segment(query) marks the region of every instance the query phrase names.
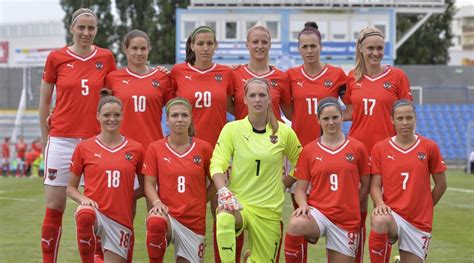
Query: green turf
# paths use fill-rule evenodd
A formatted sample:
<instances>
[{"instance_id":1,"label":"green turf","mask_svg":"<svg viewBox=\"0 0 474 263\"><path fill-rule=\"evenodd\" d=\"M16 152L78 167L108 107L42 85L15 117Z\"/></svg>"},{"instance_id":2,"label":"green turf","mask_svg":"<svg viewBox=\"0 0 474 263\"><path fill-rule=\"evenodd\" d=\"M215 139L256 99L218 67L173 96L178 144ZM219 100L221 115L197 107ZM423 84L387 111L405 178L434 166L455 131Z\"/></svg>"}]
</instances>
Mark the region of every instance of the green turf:
<instances>
[{"instance_id":1,"label":"green turf","mask_svg":"<svg viewBox=\"0 0 474 263\"><path fill-rule=\"evenodd\" d=\"M0 262L41 262L40 239L40 231L44 213L44 192L41 179L37 178L0 178ZM460 171L449 171L448 176L448 187L461 189L462 191L448 190L436 208L433 232L433 238L429 253L428 262L474 262L474 191L474 176L468 176ZM76 206L73 202L68 202L68 206L64 216L63 225L63 231L58 262L80 262L75 239L75 228L73 222L73 211ZM135 221L135 229L137 234L134 258L134 262L147 262L146 248L144 244L145 236L144 220L145 214L144 203L141 199ZM319 245L309 247L309 262L326 262L323 241L322 239ZM211 221L208 215L208 225L206 255L206 262L213 262L213 254L210 230ZM291 212L291 205L287 199L284 212L284 222L286 223ZM172 247L167 251L166 262L174 262ZM463 188L472 192L462 192ZM366 262L369 262L366 252Z\"/></svg>"}]
</instances>

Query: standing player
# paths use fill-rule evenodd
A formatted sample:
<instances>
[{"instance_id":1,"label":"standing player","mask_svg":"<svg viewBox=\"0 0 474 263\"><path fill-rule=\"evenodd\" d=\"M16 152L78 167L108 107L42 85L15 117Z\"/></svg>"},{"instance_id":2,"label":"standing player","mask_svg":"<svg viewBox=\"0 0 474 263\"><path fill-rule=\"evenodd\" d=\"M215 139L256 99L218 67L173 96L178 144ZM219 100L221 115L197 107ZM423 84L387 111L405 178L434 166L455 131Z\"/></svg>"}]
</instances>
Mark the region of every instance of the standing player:
<instances>
[{"instance_id":1,"label":"standing player","mask_svg":"<svg viewBox=\"0 0 474 263\"><path fill-rule=\"evenodd\" d=\"M17 140L15 147L17 158L16 157L17 163L16 176L24 176L26 175L25 162L25 158L27 149L27 145L24 141L24 136L20 135Z\"/></svg>"},{"instance_id":2,"label":"standing player","mask_svg":"<svg viewBox=\"0 0 474 263\"><path fill-rule=\"evenodd\" d=\"M145 184L146 197L153 203L153 207L150 211L147 220L147 247L150 262L162 262L168 244L172 242L175 247L176 262L203 262L204 257L206 216L206 203L211 194L206 193L206 180L209 176L209 168L212 151L212 146L206 141L193 137L193 130L192 107L188 100L179 97L170 100L166 106L166 118L170 133L169 137L151 144L147 152L144 164ZM212 190L212 195L216 192Z\"/></svg>"},{"instance_id":3,"label":"standing player","mask_svg":"<svg viewBox=\"0 0 474 263\"><path fill-rule=\"evenodd\" d=\"M272 99L270 93L271 85L266 79L255 78L247 81L244 87L244 102L247 106L249 114L246 118L226 124L220 135L211 160L211 174L218 192L217 239L220 255L222 262L233 262L235 258L235 236L242 234L243 230L248 230L250 257L250 262L278 262L281 242L282 229L281 216L284 200L284 188L282 177L284 160L286 156L294 168L301 150L301 146L293 130L277 120L271 107ZM229 177L224 175L232 158L233 168Z\"/></svg>"},{"instance_id":4,"label":"standing player","mask_svg":"<svg viewBox=\"0 0 474 263\"><path fill-rule=\"evenodd\" d=\"M100 123L101 131L97 136L80 142L77 146L72 157L70 170L71 174L67 190L68 195L80 205L75 211L78 247L82 262L89 263L94 263L94 252L96 248L96 235L100 236L104 253L104 262L126 262L131 239L133 234L133 220L134 182L136 174L140 174L143 160L143 148L139 143L121 135L120 128L123 117L121 101L117 98L109 95L109 91L104 89L103 96L99 102L97 110L97 118ZM84 177L84 195L78 189L82 173Z\"/></svg>"},{"instance_id":5,"label":"standing player","mask_svg":"<svg viewBox=\"0 0 474 263\"><path fill-rule=\"evenodd\" d=\"M118 97L123 103L124 118L121 132L124 136L134 139L141 143L145 151L150 143L163 138L161 123L162 111L163 107L172 95L170 77L165 73L161 72L159 68L151 68L147 65L148 57L150 50L150 41L148 36L145 32L138 30L132 30L126 34L123 40L123 50L127 58L127 67L112 72L107 76L105 85L113 91L114 96Z\"/></svg>"},{"instance_id":6,"label":"standing player","mask_svg":"<svg viewBox=\"0 0 474 263\"><path fill-rule=\"evenodd\" d=\"M297 165L295 175L298 179L295 196L298 207L293 213L288 226L285 241L285 256L286 262L306 262L304 247L305 240L315 244L321 236L326 236L326 244L329 262L354 262L359 240L360 218L359 198L367 195L369 188L369 167L368 154L363 144L357 140L350 137L346 138L342 132L342 110L336 98L326 97L319 102L317 110L319 120L323 133L320 138L311 142L304 147ZM310 183L312 187L309 196L306 195Z\"/></svg>"},{"instance_id":7,"label":"standing player","mask_svg":"<svg viewBox=\"0 0 474 263\"><path fill-rule=\"evenodd\" d=\"M217 49L217 42L214 29L206 26L200 26L195 29L188 38L186 44L186 62L174 66L171 71L171 76L174 90L177 96L188 99L193 107L193 118L195 125L195 136L208 142L213 146L216 144L219 134L226 122L226 109L231 110L232 80L232 71L229 67L217 64L213 62L213 56Z\"/></svg>"},{"instance_id":8,"label":"standing player","mask_svg":"<svg viewBox=\"0 0 474 263\"><path fill-rule=\"evenodd\" d=\"M272 108L278 121L281 121L280 106L284 114L289 120L291 117L291 99L289 83L286 73L274 67L269 65L269 53L271 46L271 35L267 28L263 26L255 26L250 28L247 34L247 41L246 45L250 56L249 64L238 67L233 73L234 77L234 90L233 94L235 110L234 114L236 120L244 119L248 114L248 111L244 101L245 85L248 80L254 78L262 78L267 79L271 86Z\"/></svg>"},{"instance_id":9,"label":"standing player","mask_svg":"<svg viewBox=\"0 0 474 263\"><path fill-rule=\"evenodd\" d=\"M6 177L10 174L10 139L9 137L5 137L4 139L4 143L2 145L2 175Z\"/></svg>"},{"instance_id":10,"label":"standing player","mask_svg":"<svg viewBox=\"0 0 474 263\"><path fill-rule=\"evenodd\" d=\"M82 8L74 12L69 32L73 35L73 45L65 47L50 53L47 59L41 87L39 110L42 141L47 143L45 149L45 174L44 179L46 199L46 211L42 227L42 242L43 262L56 262L62 224L62 217L66 204L66 188L69 177L68 171L71 157L75 147L80 140L96 135L100 131L96 116L96 109L99 99L99 91L103 88L106 75L111 71L115 70L115 61L111 51L93 45L94 38L97 33L98 18L90 9ZM52 115L50 115L51 100L54 88L56 92L56 102ZM46 125L48 117L50 121L50 126Z\"/></svg>"},{"instance_id":11,"label":"standing player","mask_svg":"<svg viewBox=\"0 0 474 263\"><path fill-rule=\"evenodd\" d=\"M425 262L431 238L433 215L433 209L446 190L447 186L445 173L446 167L436 143L420 135L415 134L416 124L416 116L413 102L406 100L399 100L394 103L392 111L392 121L397 134L376 144L372 151L372 177L370 193L375 205L371 218L371 230L369 240L370 260L374 263L384 263L389 261L390 250L386 249L388 243L394 243L398 238L401 262ZM434 182L434 187L431 189L430 174Z\"/></svg>"},{"instance_id":12,"label":"standing player","mask_svg":"<svg viewBox=\"0 0 474 263\"><path fill-rule=\"evenodd\" d=\"M288 70L287 73L290 80L291 93L293 100L292 128L296 133L300 141L303 146L319 137L320 137L320 127L317 116L318 101L329 96L337 98L345 92L346 76L343 70L320 61L320 53L322 49L321 39L321 35L315 22L306 22L304 29L298 34L299 48L299 52L305 64Z\"/></svg>"},{"instance_id":13,"label":"standing player","mask_svg":"<svg viewBox=\"0 0 474 263\"><path fill-rule=\"evenodd\" d=\"M366 147L370 154L374 144L396 134L391 121L390 113L393 102L401 98L412 100L409 81L404 72L397 68L387 65L381 64L384 54L384 37L381 31L374 27L369 26L361 30L356 45L356 64L354 69L349 73L347 81L347 88L343 100L347 107L344 116L344 120L352 120L352 125L349 132L350 136L361 141ZM356 262L363 262L362 258L365 241L365 224L367 213L367 203L368 195L361 200L361 240Z\"/></svg>"}]
</instances>

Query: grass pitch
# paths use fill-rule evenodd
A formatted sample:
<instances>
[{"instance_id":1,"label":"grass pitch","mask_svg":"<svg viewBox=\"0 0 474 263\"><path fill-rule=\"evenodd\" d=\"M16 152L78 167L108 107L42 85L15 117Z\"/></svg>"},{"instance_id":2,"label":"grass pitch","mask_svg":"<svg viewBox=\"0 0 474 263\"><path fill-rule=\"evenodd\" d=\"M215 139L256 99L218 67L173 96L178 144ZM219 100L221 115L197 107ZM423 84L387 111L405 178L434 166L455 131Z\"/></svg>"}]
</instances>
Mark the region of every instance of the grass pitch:
<instances>
[{"instance_id":1,"label":"grass pitch","mask_svg":"<svg viewBox=\"0 0 474 263\"><path fill-rule=\"evenodd\" d=\"M0 262L41 262L40 235L42 222L44 214L44 190L41 178L0 178ZM474 262L474 176L465 174L457 169L447 172L448 182L448 190L435 209L435 216L433 230L433 237L427 262ZM58 262L80 262L75 236L75 229L73 217L73 211L77 205L69 200L63 219L63 230L59 253ZM144 200L140 199L135 223L136 241L134 256L134 262L148 262L145 241L145 218L146 212ZM326 262L323 238L316 246L309 246L309 262ZM211 232L212 220L208 213L207 222L207 244L205 258L205 262L213 262L212 236ZM288 195L283 214L283 220L286 224L292 211L291 202ZM172 245L166 253L165 262L174 262ZM366 243L365 262L369 262ZM391 255L398 253L395 248ZM280 257L284 263L283 252Z\"/></svg>"}]
</instances>

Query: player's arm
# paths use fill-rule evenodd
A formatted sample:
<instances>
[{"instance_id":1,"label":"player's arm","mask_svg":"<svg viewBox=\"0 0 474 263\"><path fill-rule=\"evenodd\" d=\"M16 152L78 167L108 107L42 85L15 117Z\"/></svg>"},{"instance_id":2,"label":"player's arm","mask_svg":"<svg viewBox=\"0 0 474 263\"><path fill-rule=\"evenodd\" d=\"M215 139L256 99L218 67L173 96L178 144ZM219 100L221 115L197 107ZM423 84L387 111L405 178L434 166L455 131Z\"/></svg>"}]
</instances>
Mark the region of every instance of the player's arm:
<instances>
[{"instance_id":1,"label":"player's arm","mask_svg":"<svg viewBox=\"0 0 474 263\"><path fill-rule=\"evenodd\" d=\"M370 175L364 175L360 177L359 197L359 201L360 199L361 201L365 199L369 193L370 187L370 183L371 179Z\"/></svg>"},{"instance_id":2,"label":"player's arm","mask_svg":"<svg viewBox=\"0 0 474 263\"><path fill-rule=\"evenodd\" d=\"M98 208L98 204L94 201L83 195L78 189L78 188L80 181L81 175L77 176L77 175L71 172L70 173L70 177L66 191L68 196L79 204L82 205L91 206L95 208Z\"/></svg>"},{"instance_id":3,"label":"player's arm","mask_svg":"<svg viewBox=\"0 0 474 263\"><path fill-rule=\"evenodd\" d=\"M134 190L134 195L135 199L137 199L141 198L145 196L144 189L144 178L143 174L137 174L137 179L139 183L139 187L138 188Z\"/></svg>"},{"instance_id":4,"label":"player's arm","mask_svg":"<svg viewBox=\"0 0 474 263\"><path fill-rule=\"evenodd\" d=\"M293 105L292 101L289 105L281 104L280 105L282 111L286 118L291 121L292 119Z\"/></svg>"},{"instance_id":5,"label":"player's arm","mask_svg":"<svg viewBox=\"0 0 474 263\"><path fill-rule=\"evenodd\" d=\"M353 108L351 104L347 104L349 105L346 105L346 109L343 112L343 121L351 121L352 119L352 114Z\"/></svg>"},{"instance_id":6,"label":"player's arm","mask_svg":"<svg viewBox=\"0 0 474 263\"><path fill-rule=\"evenodd\" d=\"M158 195L156 190L157 188L157 177L155 176L149 175L145 175L144 178L144 187L145 195L149 202L153 204L153 206L150 210L150 213L155 212L157 212L163 215L167 215L168 213L168 207L164 204L163 204Z\"/></svg>"},{"instance_id":7,"label":"player's arm","mask_svg":"<svg viewBox=\"0 0 474 263\"><path fill-rule=\"evenodd\" d=\"M235 112L235 104L232 96L228 95L230 96L227 96L226 103L226 111L232 114L236 113Z\"/></svg>"},{"instance_id":8,"label":"player's arm","mask_svg":"<svg viewBox=\"0 0 474 263\"><path fill-rule=\"evenodd\" d=\"M50 108L52 96L54 88L54 84L48 83L43 80L42 79L40 91L39 112L39 118L42 140L45 145L47 141L47 137L49 134L49 124L48 126L47 120L50 114Z\"/></svg>"},{"instance_id":9,"label":"player's arm","mask_svg":"<svg viewBox=\"0 0 474 263\"><path fill-rule=\"evenodd\" d=\"M295 199L296 203L298 204L298 208L294 211L292 215L295 216L305 216L309 217L310 216L309 207L307 201L307 191L309 184L309 182L305 180L299 180L296 182Z\"/></svg>"},{"instance_id":10,"label":"player's arm","mask_svg":"<svg viewBox=\"0 0 474 263\"><path fill-rule=\"evenodd\" d=\"M382 185L382 179L381 175L377 174L373 174L372 176L371 174L370 185L370 194L373 201L375 205L375 207L373 211L373 215L385 215L391 213L391 208L385 204L383 200Z\"/></svg>"},{"instance_id":11,"label":"player's arm","mask_svg":"<svg viewBox=\"0 0 474 263\"><path fill-rule=\"evenodd\" d=\"M444 194L447 189L447 181L446 176L444 172L436 174L432 175L434 183L434 186L431 193L432 193L433 205L436 205Z\"/></svg>"}]
</instances>

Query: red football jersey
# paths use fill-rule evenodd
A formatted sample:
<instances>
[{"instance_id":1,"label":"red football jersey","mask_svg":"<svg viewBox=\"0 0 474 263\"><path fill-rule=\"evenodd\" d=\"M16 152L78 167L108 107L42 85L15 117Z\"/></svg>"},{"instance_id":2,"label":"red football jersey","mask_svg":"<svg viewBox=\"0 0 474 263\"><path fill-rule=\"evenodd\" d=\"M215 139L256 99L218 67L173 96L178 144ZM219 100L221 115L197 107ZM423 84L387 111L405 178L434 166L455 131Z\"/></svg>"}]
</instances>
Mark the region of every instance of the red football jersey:
<instances>
[{"instance_id":1,"label":"red football jersey","mask_svg":"<svg viewBox=\"0 0 474 263\"><path fill-rule=\"evenodd\" d=\"M147 151L143 168L143 175L157 177L158 191L158 196L169 209L169 213L181 223L196 233L205 236L206 218L206 179L209 174L210 159L212 154L212 147L208 142L193 137L191 146L185 153L181 154L176 153L168 144L168 137L151 144Z\"/></svg>"},{"instance_id":2,"label":"red football jersey","mask_svg":"<svg viewBox=\"0 0 474 263\"><path fill-rule=\"evenodd\" d=\"M171 83L170 77L166 74L155 69L146 74L142 75L132 72L129 68L125 68L110 73L107 77L105 86L113 90L114 95L122 100L124 117L120 132L127 137L136 140L141 143L145 150L151 142L161 139L163 136L161 124L162 113L163 107L172 96Z\"/></svg>"},{"instance_id":3,"label":"red football jersey","mask_svg":"<svg viewBox=\"0 0 474 263\"><path fill-rule=\"evenodd\" d=\"M234 80L233 91L235 107L235 119L237 120L245 118L248 114L248 109L244 102L244 87L247 80L253 78L264 78L269 81L271 86L270 93L272 97L272 108L278 120L281 121L280 104L291 105L290 84L286 73L272 66L269 72L261 75L257 75L249 70L246 64L233 71Z\"/></svg>"},{"instance_id":4,"label":"red football jersey","mask_svg":"<svg viewBox=\"0 0 474 263\"><path fill-rule=\"evenodd\" d=\"M340 89L345 88L346 82L346 75L342 69L327 64L320 73L312 77L304 71L303 65L288 70L287 73L290 81L291 93L293 100L292 127L303 146L319 137L321 128L317 116L317 111L318 101L326 97L333 97L338 98Z\"/></svg>"},{"instance_id":5,"label":"red football jersey","mask_svg":"<svg viewBox=\"0 0 474 263\"><path fill-rule=\"evenodd\" d=\"M405 99L412 100L409 81L403 71L395 67L387 66L382 74L374 77L364 76L359 82L355 82L353 71L349 73L347 81L347 88L343 100L345 104L351 104L353 108L352 119L352 125L348 134L363 142L370 154L373 145L382 140L395 135L395 131L391 119L391 111L393 103L399 99Z\"/></svg>"},{"instance_id":6,"label":"red football jersey","mask_svg":"<svg viewBox=\"0 0 474 263\"><path fill-rule=\"evenodd\" d=\"M51 118L50 136L63 137L86 138L96 135L100 132L100 127L96 117L97 107L100 97L100 91L104 86L105 78L107 74L116 69L114 57L109 50L96 47L92 53L86 57L82 57L72 52L66 47L57 50L53 51L48 55L44 71L43 79L46 83L55 84L56 96L55 106Z\"/></svg>"},{"instance_id":7,"label":"red football jersey","mask_svg":"<svg viewBox=\"0 0 474 263\"><path fill-rule=\"evenodd\" d=\"M16 143L15 146L16 151L17 155L17 158L24 159L25 157L26 152L27 148L27 144L25 143Z\"/></svg>"},{"instance_id":8,"label":"red football jersey","mask_svg":"<svg viewBox=\"0 0 474 263\"><path fill-rule=\"evenodd\" d=\"M359 230L360 226L359 188L361 176L368 176L370 173L368 154L363 143L353 138L349 137L338 149L332 150L324 146L317 140L311 142L304 147L300 156L295 172L295 177L299 179L309 181L312 187L308 199L308 204L316 208L328 218L332 222L342 228L350 232L355 232Z\"/></svg>"},{"instance_id":9,"label":"red football jersey","mask_svg":"<svg viewBox=\"0 0 474 263\"><path fill-rule=\"evenodd\" d=\"M195 130L195 136L208 142L214 146L222 129L226 122L226 107L227 97L232 95L233 90L232 85L232 69L223 65L214 64L211 68L204 70L200 70L187 63L182 63L174 66L171 71L171 76L175 93L179 97L183 97L189 100L193 108L193 118Z\"/></svg>"},{"instance_id":10,"label":"red football jersey","mask_svg":"<svg viewBox=\"0 0 474 263\"><path fill-rule=\"evenodd\" d=\"M393 137L384 140L376 144L372 150L371 161L371 173L375 175L381 175L383 190L383 199L386 205L420 230L431 232L433 216L433 204L430 181L430 174L437 174L445 171L446 167L438 147L435 142L418 135L417 140L413 146L407 149L403 149L396 144Z\"/></svg>"},{"instance_id":11,"label":"red football jersey","mask_svg":"<svg viewBox=\"0 0 474 263\"><path fill-rule=\"evenodd\" d=\"M72 157L70 171L77 176L83 174L84 182L84 195L98 203L98 210L108 217L121 224L133 230L133 220L134 186L135 175L140 174L143 161L143 148L139 143L130 139L124 138L123 143L113 149L109 148L101 143L96 137L94 137L80 142L76 147Z\"/></svg>"},{"instance_id":12,"label":"red football jersey","mask_svg":"<svg viewBox=\"0 0 474 263\"><path fill-rule=\"evenodd\" d=\"M3 145L2 143L2 157L7 159L10 158L10 150L9 145L4 143Z\"/></svg>"}]
</instances>

